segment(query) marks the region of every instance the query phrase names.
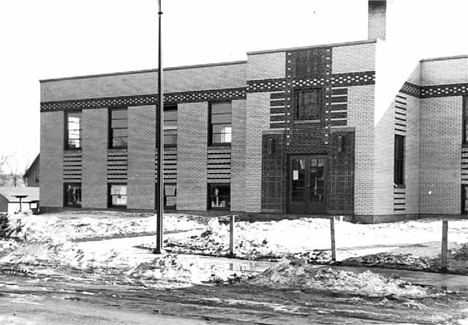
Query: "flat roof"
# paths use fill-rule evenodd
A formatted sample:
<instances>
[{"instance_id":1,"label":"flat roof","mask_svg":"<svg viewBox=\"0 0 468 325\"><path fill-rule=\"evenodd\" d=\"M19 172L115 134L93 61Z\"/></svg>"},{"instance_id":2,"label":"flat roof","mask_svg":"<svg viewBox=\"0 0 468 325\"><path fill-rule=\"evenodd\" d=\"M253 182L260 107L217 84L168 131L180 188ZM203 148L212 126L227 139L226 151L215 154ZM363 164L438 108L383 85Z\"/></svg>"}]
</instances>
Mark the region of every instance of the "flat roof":
<instances>
[{"instance_id":1,"label":"flat roof","mask_svg":"<svg viewBox=\"0 0 468 325\"><path fill-rule=\"evenodd\" d=\"M87 75L57 78L39 80L40 83L43 83L56 81L71 80L81 79L96 78L102 77L123 75L136 74L148 73L157 72L159 69L147 69L145 70L140 70L119 72L98 74ZM177 70L192 69L210 67L220 66L233 65L246 64L248 61L230 61L232 62L227 62L213 63L193 65L163 68L163 71L172 71Z\"/></svg>"},{"instance_id":2,"label":"flat roof","mask_svg":"<svg viewBox=\"0 0 468 325\"><path fill-rule=\"evenodd\" d=\"M468 55L460 55L456 56L449 56L443 57L429 58L420 60L420 62L425 62L438 61L449 60L466 59L468 58Z\"/></svg>"}]
</instances>

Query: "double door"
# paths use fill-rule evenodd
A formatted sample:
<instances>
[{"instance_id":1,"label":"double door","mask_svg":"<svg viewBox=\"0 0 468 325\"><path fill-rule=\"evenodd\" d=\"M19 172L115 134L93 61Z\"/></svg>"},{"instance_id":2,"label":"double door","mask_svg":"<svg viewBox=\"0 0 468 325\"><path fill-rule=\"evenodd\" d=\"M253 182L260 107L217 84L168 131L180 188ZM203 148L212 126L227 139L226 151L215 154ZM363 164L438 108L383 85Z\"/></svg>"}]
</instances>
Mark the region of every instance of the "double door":
<instances>
[{"instance_id":1,"label":"double door","mask_svg":"<svg viewBox=\"0 0 468 325\"><path fill-rule=\"evenodd\" d=\"M326 213L326 157L314 155L295 155L289 157L289 175L288 179L289 183L288 190L288 212L300 214L319 214Z\"/></svg>"}]
</instances>

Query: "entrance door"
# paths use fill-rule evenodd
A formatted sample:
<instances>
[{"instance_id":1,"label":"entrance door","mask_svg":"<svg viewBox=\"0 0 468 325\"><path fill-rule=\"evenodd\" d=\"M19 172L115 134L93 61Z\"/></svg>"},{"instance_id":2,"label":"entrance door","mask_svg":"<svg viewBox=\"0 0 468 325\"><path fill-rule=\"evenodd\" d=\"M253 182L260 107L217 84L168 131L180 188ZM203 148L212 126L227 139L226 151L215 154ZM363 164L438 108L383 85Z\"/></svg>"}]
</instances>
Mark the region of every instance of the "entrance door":
<instances>
[{"instance_id":1,"label":"entrance door","mask_svg":"<svg viewBox=\"0 0 468 325\"><path fill-rule=\"evenodd\" d=\"M288 203L288 212L300 214L319 214L326 213L325 186L326 164L326 157L322 156L295 156L289 157L289 180Z\"/></svg>"}]
</instances>

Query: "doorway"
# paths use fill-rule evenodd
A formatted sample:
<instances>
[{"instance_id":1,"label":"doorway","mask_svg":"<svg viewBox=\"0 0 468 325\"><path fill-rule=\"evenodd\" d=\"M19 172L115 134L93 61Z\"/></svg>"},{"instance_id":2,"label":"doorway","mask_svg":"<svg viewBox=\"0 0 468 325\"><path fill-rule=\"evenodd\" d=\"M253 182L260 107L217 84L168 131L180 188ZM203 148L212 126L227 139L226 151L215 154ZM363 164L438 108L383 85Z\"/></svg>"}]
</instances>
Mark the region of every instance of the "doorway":
<instances>
[{"instance_id":1,"label":"doorway","mask_svg":"<svg viewBox=\"0 0 468 325\"><path fill-rule=\"evenodd\" d=\"M289 157L288 179L289 183L288 190L288 212L299 214L322 214L326 213L326 156L308 155L294 155Z\"/></svg>"}]
</instances>

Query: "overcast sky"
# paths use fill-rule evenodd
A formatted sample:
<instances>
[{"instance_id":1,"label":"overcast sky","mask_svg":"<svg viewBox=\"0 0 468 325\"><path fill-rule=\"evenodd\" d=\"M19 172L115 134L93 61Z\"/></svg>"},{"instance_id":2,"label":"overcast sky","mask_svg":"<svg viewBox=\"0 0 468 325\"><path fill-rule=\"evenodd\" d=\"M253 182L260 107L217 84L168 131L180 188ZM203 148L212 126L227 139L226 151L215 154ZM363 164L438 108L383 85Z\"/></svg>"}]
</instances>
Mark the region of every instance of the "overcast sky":
<instances>
[{"instance_id":1,"label":"overcast sky","mask_svg":"<svg viewBox=\"0 0 468 325\"><path fill-rule=\"evenodd\" d=\"M157 68L157 0L0 0L1 55L0 60L0 154L16 152L21 169L30 163L39 151L39 80L71 76ZM165 67L240 60L246 60L246 52L260 50L362 40L367 39L367 0L163 0L163 61ZM465 36L468 4L467 0L388 0L388 41L399 42L398 51L413 51L417 49L423 53L421 58L454 55L468 54L468 43Z\"/></svg>"}]
</instances>

